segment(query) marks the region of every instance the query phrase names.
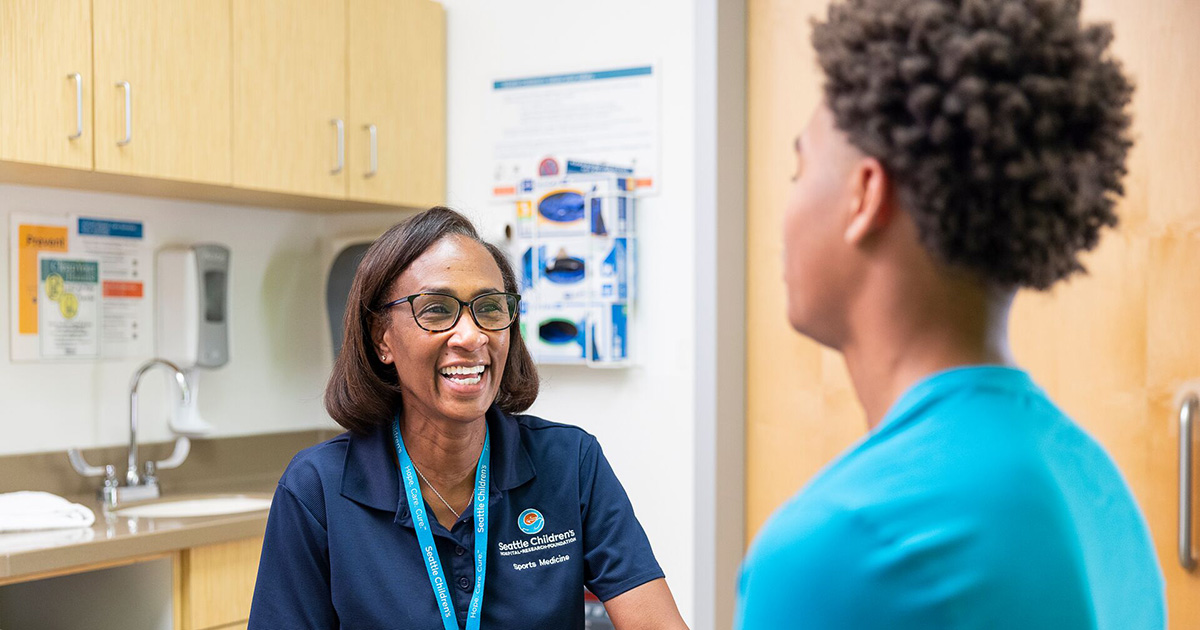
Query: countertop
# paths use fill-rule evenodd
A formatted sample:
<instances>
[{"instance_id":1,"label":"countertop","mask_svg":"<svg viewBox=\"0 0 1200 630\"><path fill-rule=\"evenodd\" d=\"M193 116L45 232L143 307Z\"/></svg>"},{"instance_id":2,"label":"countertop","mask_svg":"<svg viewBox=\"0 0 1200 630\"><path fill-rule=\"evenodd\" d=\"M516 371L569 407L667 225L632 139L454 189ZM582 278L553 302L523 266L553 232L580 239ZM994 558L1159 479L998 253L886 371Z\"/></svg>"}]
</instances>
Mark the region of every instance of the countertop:
<instances>
[{"instance_id":1,"label":"countertop","mask_svg":"<svg viewBox=\"0 0 1200 630\"><path fill-rule=\"evenodd\" d=\"M260 536L264 533L267 517L267 510L222 515L181 518L140 518L126 517L105 511L100 501L94 498L66 497L91 508L96 513L96 522L89 528L82 528L0 534L0 584L20 582L25 578L36 579L44 574L60 574L78 569L199 546ZM240 494L269 498L271 488L223 488L219 494ZM198 496L190 494L176 496L164 495L163 500Z\"/></svg>"},{"instance_id":2,"label":"countertop","mask_svg":"<svg viewBox=\"0 0 1200 630\"><path fill-rule=\"evenodd\" d=\"M0 586L103 567L198 546L262 536L267 520L267 510L214 516L158 518L126 517L106 511L91 487L100 485L97 479L82 480L67 467L65 453L49 453L0 458L0 478L11 483L0 485L0 492L22 489L49 491L93 509L97 521L89 528L0 534ZM332 432L310 431L268 436L252 436L193 442L193 453L180 469L160 472L163 489L160 501L218 494L240 494L270 498L284 467L296 451L332 436ZM113 452L96 451L90 461L111 461L121 449L105 449ZM14 470L24 474L24 481L13 481ZM169 445L162 445L159 450L169 452Z\"/></svg>"}]
</instances>

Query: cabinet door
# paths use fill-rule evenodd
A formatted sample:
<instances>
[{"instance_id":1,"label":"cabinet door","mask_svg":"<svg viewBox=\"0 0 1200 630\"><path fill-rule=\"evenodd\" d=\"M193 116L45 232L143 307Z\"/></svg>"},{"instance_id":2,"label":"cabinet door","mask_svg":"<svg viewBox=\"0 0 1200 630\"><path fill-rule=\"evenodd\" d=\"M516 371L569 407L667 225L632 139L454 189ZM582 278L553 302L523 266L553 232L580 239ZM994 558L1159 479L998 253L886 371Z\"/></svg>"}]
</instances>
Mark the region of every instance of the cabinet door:
<instances>
[{"instance_id":1,"label":"cabinet door","mask_svg":"<svg viewBox=\"0 0 1200 630\"><path fill-rule=\"evenodd\" d=\"M183 630L201 630L213 628L237 627L248 620L263 540L262 538L250 539L191 548L183 552L182 565Z\"/></svg>"},{"instance_id":2,"label":"cabinet door","mask_svg":"<svg viewBox=\"0 0 1200 630\"><path fill-rule=\"evenodd\" d=\"M443 203L445 195L446 159L445 84L446 64L445 16L441 4L428 0L349 0L349 109L350 115L349 196L357 200L422 207ZM372 126L375 146L372 152Z\"/></svg>"},{"instance_id":3,"label":"cabinet door","mask_svg":"<svg viewBox=\"0 0 1200 630\"><path fill-rule=\"evenodd\" d=\"M233 7L234 53L233 100L234 104L233 177L237 187L344 199L346 192L345 148L350 130L345 124L346 29L344 0L238 0Z\"/></svg>"},{"instance_id":4,"label":"cabinet door","mask_svg":"<svg viewBox=\"0 0 1200 630\"><path fill-rule=\"evenodd\" d=\"M64 0L53 2L30 0L0 0L0 159L85 169L92 168L92 41L90 0Z\"/></svg>"},{"instance_id":5,"label":"cabinet door","mask_svg":"<svg viewBox=\"0 0 1200 630\"><path fill-rule=\"evenodd\" d=\"M229 185L230 181L230 0L93 0L96 80L95 111L96 136L95 165L97 171Z\"/></svg>"}]
</instances>

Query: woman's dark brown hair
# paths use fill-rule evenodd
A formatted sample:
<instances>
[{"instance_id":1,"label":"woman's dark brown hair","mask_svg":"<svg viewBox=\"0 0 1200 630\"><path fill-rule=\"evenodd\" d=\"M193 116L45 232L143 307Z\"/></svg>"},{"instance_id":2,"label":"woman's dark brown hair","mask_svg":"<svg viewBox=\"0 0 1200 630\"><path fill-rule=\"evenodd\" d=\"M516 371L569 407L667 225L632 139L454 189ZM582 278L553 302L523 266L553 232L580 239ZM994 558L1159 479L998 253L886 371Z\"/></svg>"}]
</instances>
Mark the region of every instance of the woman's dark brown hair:
<instances>
[{"instance_id":1,"label":"woman's dark brown hair","mask_svg":"<svg viewBox=\"0 0 1200 630\"><path fill-rule=\"evenodd\" d=\"M325 393L325 406L332 418L348 430L362 434L389 422L401 408L401 395L395 368L381 362L373 348L372 329L386 325L390 312L378 312L395 280L431 246L448 236L457 235L478 242L492 255L502 274L505 292L518 293L516 276L505 254L497 247L484 241L467 218L452 209L440 206L431 208L392 227L372 244L361 260L348 297L344 321L344 344L335 362ZM527 409L537 397L539 380L536 368L521 336L519 316L512 324L506 365L494 404L507 413L518 413Z\"/></svg>"}]
</instances>

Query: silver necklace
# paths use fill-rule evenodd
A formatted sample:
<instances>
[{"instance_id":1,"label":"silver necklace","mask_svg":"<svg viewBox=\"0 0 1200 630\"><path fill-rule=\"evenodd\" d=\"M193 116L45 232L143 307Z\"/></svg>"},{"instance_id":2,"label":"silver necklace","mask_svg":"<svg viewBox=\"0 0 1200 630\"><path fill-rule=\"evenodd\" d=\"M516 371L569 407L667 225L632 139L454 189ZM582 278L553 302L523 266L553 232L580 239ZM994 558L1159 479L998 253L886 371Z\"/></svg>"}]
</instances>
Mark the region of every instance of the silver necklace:
<instances>
[{"instance_id":1,"label":"silver necklace","mask_svg":"<svg viewBox=\"0 0 1200 630\"><path fill-rule=\"evenodd\" d=\"M456 521L460 518L461 512L455 510L429 481L423 474L414 462L413 467L419 476L453 515Z\"/></svg>"}]
</instances>

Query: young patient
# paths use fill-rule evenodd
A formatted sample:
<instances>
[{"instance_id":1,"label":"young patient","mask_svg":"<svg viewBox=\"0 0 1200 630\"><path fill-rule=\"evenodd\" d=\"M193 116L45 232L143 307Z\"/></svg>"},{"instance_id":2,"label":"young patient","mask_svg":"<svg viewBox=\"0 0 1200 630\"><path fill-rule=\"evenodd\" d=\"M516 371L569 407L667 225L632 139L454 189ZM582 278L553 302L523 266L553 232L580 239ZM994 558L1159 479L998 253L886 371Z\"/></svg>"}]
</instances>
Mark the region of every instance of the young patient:
<instances>
[{"instance_id":1,"label":"young patient","mask_svg":"<svg viewBox=\"0 0 1200 630\"><path fill-rule=\"evenodd\" d=\"M1010 357L1006 325L1015 292L1022 287L1044 290L1081 269L1078 254L1095 246L1102 228L1117 224L1114 208L1128 148L1130 83L1107 51L1112 35L1108 26L1080 24L1078 0L848 0L831 5L827 19L815 26L813 41L825 80L825 99L796 143L797 169L783 224L789 320L796 330L842 352L872 432L831 464L770 519L749 551L740 580L738 626L744 630L913 628L1160 629L1164 626L1164 584L1144 519L1119 471L1100 446L1066 416Z\"/></svg>"}]
</instances>

